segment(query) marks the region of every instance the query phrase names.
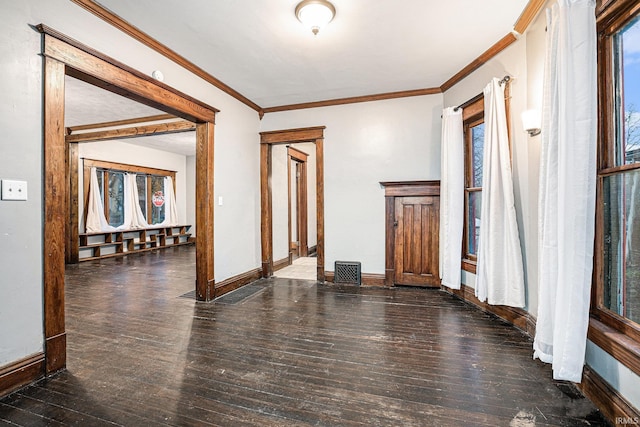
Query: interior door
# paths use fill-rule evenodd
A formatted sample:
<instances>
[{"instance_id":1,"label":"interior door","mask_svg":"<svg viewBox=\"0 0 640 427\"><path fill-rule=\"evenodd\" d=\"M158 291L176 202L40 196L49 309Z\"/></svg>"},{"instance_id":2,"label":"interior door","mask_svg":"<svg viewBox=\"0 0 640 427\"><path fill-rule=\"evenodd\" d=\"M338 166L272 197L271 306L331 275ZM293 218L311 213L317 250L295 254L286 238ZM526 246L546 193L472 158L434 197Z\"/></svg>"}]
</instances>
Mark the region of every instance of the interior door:
<instances>
[{"instance_id":1,"label":"interior door","mask_svg":"<svg viewBox=\"0 0 640 427\"><path fill-rule=\"evenodd\" d=\"M395 197L395 283L401 285L407 285L436 287L440 286L438 267L439 227L439 197L427 196L420 196L416 197Z\"/></svg>"}]
</instances>

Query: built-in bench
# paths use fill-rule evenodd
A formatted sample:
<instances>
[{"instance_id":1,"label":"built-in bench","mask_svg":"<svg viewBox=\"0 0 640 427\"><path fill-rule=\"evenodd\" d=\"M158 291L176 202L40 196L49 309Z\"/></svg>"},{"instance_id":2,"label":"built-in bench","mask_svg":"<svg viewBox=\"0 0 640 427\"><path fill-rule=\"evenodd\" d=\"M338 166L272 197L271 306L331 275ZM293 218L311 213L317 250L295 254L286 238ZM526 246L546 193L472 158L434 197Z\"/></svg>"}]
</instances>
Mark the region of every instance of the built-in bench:
<instances>
[{"instance_id":1,"label":"built-in bench","mask_svg":"<svg viewBox=\"0 0 640 427\"><path fill-rule=\"evenodd\" d=\"M192 225L180 225L168 227L152 227L144 229L121 230L110 232L103 232L83 233L79 234L79 261L84 261L121 256L169 247L192 244L191 234L187 232Z\"/></svg>"}]
</instances>

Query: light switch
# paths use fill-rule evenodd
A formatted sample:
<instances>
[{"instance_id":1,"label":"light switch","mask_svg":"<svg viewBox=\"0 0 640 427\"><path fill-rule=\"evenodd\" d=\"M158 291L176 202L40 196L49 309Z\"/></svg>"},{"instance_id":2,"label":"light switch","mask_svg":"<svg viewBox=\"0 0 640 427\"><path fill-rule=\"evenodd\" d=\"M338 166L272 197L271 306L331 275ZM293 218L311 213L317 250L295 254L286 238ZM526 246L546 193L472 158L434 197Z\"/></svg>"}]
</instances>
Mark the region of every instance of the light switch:
<instances>
[{"instance_id":1,"label":"light switch","mask_svg":"<svg viewBox=\"0 0 640 427\"><path fill-rule=\"evenodd\" d=\"M223 198L224 197L220 196L218 198L218 205L221 206L223 205Z\"/></svg>"},{"instance_id":2,"label":"light switch","mask_svg":"<svg viewBox=\"0 0 640 427\"><path fill-rule=\"evenodd\" d=\"M2 180L2 200L10 200L27 201L27 181L9 180Z\"/></svg>"}]
</instances>

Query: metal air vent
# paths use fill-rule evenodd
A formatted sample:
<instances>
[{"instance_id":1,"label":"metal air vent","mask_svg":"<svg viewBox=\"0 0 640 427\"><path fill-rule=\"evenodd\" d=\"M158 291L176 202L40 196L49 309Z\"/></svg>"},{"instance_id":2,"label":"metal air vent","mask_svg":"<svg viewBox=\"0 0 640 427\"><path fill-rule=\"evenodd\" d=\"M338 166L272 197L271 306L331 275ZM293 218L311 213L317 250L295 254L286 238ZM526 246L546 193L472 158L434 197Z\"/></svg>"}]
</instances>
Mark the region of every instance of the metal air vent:
<instances>
[{"instance_id":1,"label":"metal air vent","mask_svg":"<svg viewBox=\"0 0 640 427\"><path fill-rule=\"evenodd\" d=\"M361 285L361 262L335 261L335 265L334 270L335 272L334 283L339 284L344 284Z\"/></svg>"}]
</instances>

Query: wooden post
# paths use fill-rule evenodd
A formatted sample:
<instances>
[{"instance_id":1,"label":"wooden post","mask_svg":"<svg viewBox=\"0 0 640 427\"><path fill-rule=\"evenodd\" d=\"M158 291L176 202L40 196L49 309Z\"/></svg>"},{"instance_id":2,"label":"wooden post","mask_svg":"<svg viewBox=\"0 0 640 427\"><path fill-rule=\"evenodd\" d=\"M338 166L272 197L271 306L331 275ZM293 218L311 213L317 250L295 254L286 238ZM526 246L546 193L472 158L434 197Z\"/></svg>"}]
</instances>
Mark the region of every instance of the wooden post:
<instances>
[{"instance_id":1,"label":"wooden post","mask_svg":"<svg viewBox=\"0 0 640 427\"><path fill-rule=\"evenodd\" d=\"M198 124L196 128L196 269L197 273L196 280L196 300L201 301L209 301L215 298L214 253L214 124L210 122Z\"/></svg>"}]
</instances>

